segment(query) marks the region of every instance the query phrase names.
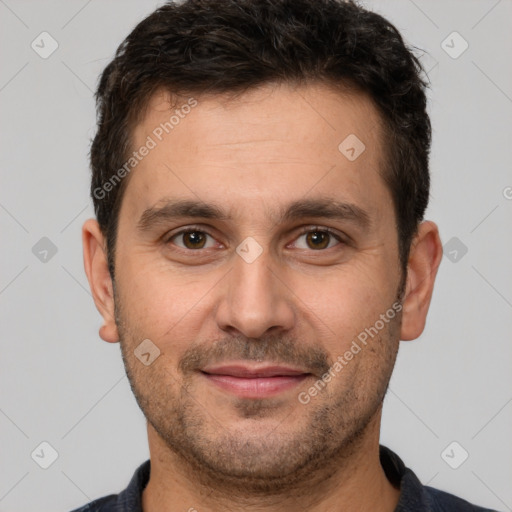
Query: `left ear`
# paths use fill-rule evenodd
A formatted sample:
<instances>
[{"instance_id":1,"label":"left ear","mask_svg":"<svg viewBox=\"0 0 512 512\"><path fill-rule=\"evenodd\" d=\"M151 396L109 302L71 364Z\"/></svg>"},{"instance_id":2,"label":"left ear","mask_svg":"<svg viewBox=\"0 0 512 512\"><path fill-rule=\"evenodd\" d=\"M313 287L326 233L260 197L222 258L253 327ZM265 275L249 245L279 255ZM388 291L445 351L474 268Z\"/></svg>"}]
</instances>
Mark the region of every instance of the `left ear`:
<instances>
[{"instance_id":1,"label":"left ear","mask_svg":"<svg viewBox=\"0 0 512 512\"><path fill-rule=\"evenodd\" d=\"M433 291L434 283L443 254L443 250L437 226L434 222L424 221L419 225L417 234L412 241L408 263L406 289L403 304L402 322L400 339L406 341L413 340L419 337L424 329Z\"/></svg>"}]
</instances>

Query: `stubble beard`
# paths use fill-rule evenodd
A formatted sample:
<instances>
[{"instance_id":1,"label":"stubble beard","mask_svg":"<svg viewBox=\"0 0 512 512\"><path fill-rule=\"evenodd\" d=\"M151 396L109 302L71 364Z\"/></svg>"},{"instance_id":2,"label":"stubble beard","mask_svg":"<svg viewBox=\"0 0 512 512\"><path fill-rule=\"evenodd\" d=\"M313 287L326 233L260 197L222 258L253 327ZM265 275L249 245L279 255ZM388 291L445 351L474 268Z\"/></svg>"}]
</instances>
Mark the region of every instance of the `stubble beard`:
<instances>
[{"instance_id":1,"label":"stubble beard","mask_svg":"<svg viewBox=\"0 0 512 512\"><path fill-rule=\"evenodd\" d=\"M272 422L272 428L263 429L238 427L226 428L222 421L202 405L201 397L195 394L196 375L192 372L183 374L181 381L165 365L165 353L147 368L134 356L133 350L145 337L129 324L118 297L116 301L116 322L118 326L122 356L131 388L138 404L148 421L169 449L169 460L173 460L193 479L205 486L233 496L267 496L293 490L297 496L306 481L310 485L316 480L325 482L334 471L348 465L363 443L369 427L380 421L380 413L398 351L400 316L395 317L363 350L369 358L364 372L358 371L353 361L338 376L338 382L345 378L342 390L334 378L309 404L301 404L295 396L284 404L281 410L270 400L254 400L240 399L233 402L235 411L254 427L257 420L264 422L267 418L279 417L280 422ZM278 348L279 344L254 347L253 341L236 350L237 355L245 354L249 360L259 358L263 352L287 354L283 361L293 358L293 345L288 345L286 350ZM288 416L293 414L296 421L285 423Z\"/></svg>"}]
</instances>

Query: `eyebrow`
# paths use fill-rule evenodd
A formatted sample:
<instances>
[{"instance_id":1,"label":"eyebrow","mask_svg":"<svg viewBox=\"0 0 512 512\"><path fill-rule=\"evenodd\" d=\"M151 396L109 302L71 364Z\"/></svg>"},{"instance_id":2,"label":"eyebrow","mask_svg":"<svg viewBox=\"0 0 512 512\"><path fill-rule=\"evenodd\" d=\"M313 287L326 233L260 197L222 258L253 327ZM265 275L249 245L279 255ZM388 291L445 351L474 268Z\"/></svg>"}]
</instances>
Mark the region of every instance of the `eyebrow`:
<instances>
[{"instance_id":1,"label":"eyebrow","mask_svg":"<svg viewBox=\"0 0 512 512\"><path fill-rule=\"evenodd\" d=\"M372 225L370 215L360 207L354 204L336 200L332 198L318 198L314 199L303 199L295 201L281 209L277 217L282 223L306 218L324 218L342 221L348 221L364 229L369 229ZM160 207L152 207L145 210L138 221L137 227L139 231L146 231L158 225L184 218L209 219L223 221L233 220L232 216L217 204L187 199L177 199L168 201Z\"/></svg>"}]
</instances>

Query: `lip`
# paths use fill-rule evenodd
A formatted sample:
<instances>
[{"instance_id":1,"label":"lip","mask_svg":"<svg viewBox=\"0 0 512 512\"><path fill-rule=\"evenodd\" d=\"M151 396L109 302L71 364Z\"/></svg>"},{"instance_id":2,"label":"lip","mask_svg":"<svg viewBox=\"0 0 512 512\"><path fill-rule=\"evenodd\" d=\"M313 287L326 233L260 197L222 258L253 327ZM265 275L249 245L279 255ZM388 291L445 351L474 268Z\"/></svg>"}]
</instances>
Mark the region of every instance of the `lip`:
<instances>
[{"instance_id":1,"label":"lip","mask_svg":"<svg viewBox=\"0 0 512 512\"><path fill-rule=\"evenodd\" d=\"M266 377L285 376L294 376L310 373L303 370L290 367L273 365L271 366L267 365L253 366L238 364L231 364L229 365L215 366L207 367L202 370L205 373L219 375L227 375L235 377L250 378Z\"/></svg>"},{"instance_id":2,"label":"lip","mask_svg":"<svg viewBox=\"0 0 512 512\"><path fill-rule=\"evenodd\" d=\"M273 396L291 389L295 387L312 374L300 369L282 366L253 366L232 364L220 366L204 368L201 373L207 378L209 382L219 388L243 398L263 398Z\"/></svg>"}]
</instances>

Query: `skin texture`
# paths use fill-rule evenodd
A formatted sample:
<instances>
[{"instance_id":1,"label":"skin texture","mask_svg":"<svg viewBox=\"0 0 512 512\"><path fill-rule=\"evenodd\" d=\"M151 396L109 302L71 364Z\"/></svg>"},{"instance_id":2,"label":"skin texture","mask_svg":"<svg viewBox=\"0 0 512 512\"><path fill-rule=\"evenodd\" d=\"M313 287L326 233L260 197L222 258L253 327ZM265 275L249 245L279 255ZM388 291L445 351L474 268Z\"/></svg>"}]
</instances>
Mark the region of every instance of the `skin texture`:
<instances>
[{"instance_id":1,"label":"skin texture","mask_svg":"<svg viewBox=\"0 0 512 512\"><path fill-rule=\"evenodd\" d=\"M428 221L421 223L411 248L403 303L397 302L401 281L395 216L391 196L380 175L383 163L382 132L378 113L367 96L354 92L340 93L320 83L293 88L287 85L267 85L230 100L222 96L201 97L190 113L148 153L130 174L119 217L114 286L108 272L104 239L95 219L83 224L84 264L95 302L104 320L99 334L106 342L121 342L124 363L134 394L147 419L152 476L143 494L144 512L196 509L200 511L240 510L263 511L394 510L400 493L387 479L379 462L378 449L382 404L401 340L415 340L423 331L442 249L436 224ZM287 364L310 374L293 388L267 398L241 398L212 384L199 370L211 363ZM278 214L293 200L328 198L354 204L366 212L370 223L366 228L351 221L310 216L283 222ZM231 216L231 220L186 218L164 220L141 230L137 226L144 210L161 206L173 198L218 204ZM353 340L395 304L401 309L306 405L298 400L298 393L306 391L349 349ZM144 118L134 129L133 148L139 148L158 125L170 118L169 96L160 91L152 97ZM366 151L350 162L337 147L351 133L364 142ZM146 367L133 352L145 338L159 348L161 355ZM249 236L264 250L255 260L248 264L235 250ZM192 225L201 233L191 236L174 234ZM328 227L343 241L321 233Z\"/></svg>"}]
</instances>

